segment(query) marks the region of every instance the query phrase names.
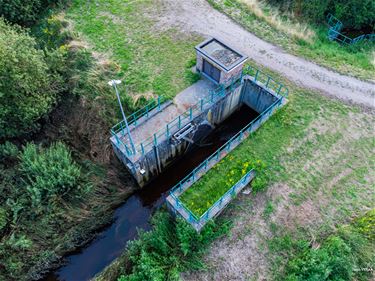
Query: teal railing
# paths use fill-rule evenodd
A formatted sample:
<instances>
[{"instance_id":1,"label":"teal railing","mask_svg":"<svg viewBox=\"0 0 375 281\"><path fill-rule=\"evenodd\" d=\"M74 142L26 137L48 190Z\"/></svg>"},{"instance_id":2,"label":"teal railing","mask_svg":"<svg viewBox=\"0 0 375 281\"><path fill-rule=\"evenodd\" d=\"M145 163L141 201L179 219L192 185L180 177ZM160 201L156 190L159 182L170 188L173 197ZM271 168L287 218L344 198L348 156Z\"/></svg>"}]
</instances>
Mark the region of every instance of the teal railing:
<instances>
[{"instance_id":1,"label":"teal railing","mask_svg":"<svg viewBox=\"0 0 375 281\"><path fill-rule=\"evenodd\" d=\"M243 71L243 75L249 75L253 81L261 84L267 89L271 90L277 94L284 97L287 97L289 92L288 88L283 85L282 83L275 80L269 75L256 68L251 66L247 66Z\"/></svg>"},{"instance_id":2,"label":"teal railing","mask_svg":"<svg viewBox=\"0 0 375 281\"><path fill-rule=\"evenodd\" d=\"M172 200L167 201L173 206L176 212L177 211L191 224L192 224L195 229L199 231L207 222L213 218L231 201L234 196L254 178L256 170L252 169L248 172L235 184L222 196L203 214L199 217L193 213L179 200L177 196L172 193L170 195Z\"/></svg>"},{"instance_id":3,"label":"teal railing","mask_svg":"<svg viewBox=\"0 0 375 281\"><path fill-rule=\"evenodd\" d=\"M151 136L143 140L135 146L135 153L141 153L143 156L152 146L156 146L163 140L171 136L173 132L180 129L192 120L205 109L207 104L211 104L215 102L226 94L226 91L222 85L214 90L211 90L207 98L202 99L192 106L185 112L166 124L164 127L157 131ZM251 80L274 92L278 95L285 97L288 97L288 89L281 83L275 80L269 75L256 68L251 66L248 66L242 71L241 80L244 75L249 75ZM126 143L127 137L124 121L121 121L111 129L111 134L115 138L117 146L129 156L135 155L133 152ZM158 97L158 98L152 101L143 108L130 115L128 119L129 125L137 126L139 119L143 117L149 117L149 113L156 108L159 110L164 99ZM237 80L232 79L230 86L228 88L232 91Z\"/></svg>"},{"instance_id":4,"label":"teal railing","mask_svg":"<svg viewBox=\"0 0 375 281\"><path fill-rule=\"evenodd\" d=\"M131 114L131 115L127 117L128 124L131 125L137 126L138 120L144 117L148 118L153 109L161 110L161 105L166 99L163 97L159 96L148 102L145 106ZM125 122L123 119L122 121L113 126L111 130L112 135L118 133L122 131L124 132L125 126Z\"/></svg>"},{"instance_id":5,"label":"teal railing","mask_svg":"<svg viewBox=\"0 0 375 281\"><path fill-rule=\"evenodd\" d=\"M175 131L180 129L188 123L195 117L203 112L207 106L207 104L212 104L225 95L225 89L221 86L213 90L211 90L207 98L199 100L199 101L182 114L178 116L152 135L135 146L136 153L140 153L143 155L150 147L158 145L158 143L166 138L169 138L173 133ZM117 144L120 149L122 147L128 156L134 155L134 154L123 139L127 140L126 139L127 133L126 135L125 124L124 122L120 122L112 128L111 133L115 138ZM133 113L132 116L135 116L130 121L135 125L137 124L135 117L139 116L138 119L146 114L144 109L142 114L134 115ZM158 101L157 105L160 109L160 104Z\"/></svg>"},{"instance_id":6,"label":"teal railing","mask_svg":"<svg viewBox=\"0 0 375 281\"><path fill-rule=\"evenodd\" d=\"M362 41L365 40L372 42L375 41L375 34L365 34L358 36L354 38L351 38L345 35L340 32L341 31L343 27L343 23L338 19L331 14L327 14L327 22L329 26L328 35L328 39L332 41L334 40L339 42L343 44L351 45Z\"/></svg>"},{"instance_id":7,"label":"teal railing","mask_svg":"<svg viewBox=\"0 0 375 281\"><path fill-rule=\"evenodd\" d=\"M260 114L258 117L253 120L216 151L172 188L170 192L170 195L174 202L169 202L175 210L179 210L186 214L185 219L187 219L190 224L200 224L211 218L210 211L216 208L215 206L225 201L225 197L237 185L234 186L208 210L199 218L195 215L180 201L178 197L206 172L228 154L233 149L241 143L243 139L253 132L273 114L273 112L283 104L285 97L281 96L281 97Z\"/></svg>"}]
</instances>

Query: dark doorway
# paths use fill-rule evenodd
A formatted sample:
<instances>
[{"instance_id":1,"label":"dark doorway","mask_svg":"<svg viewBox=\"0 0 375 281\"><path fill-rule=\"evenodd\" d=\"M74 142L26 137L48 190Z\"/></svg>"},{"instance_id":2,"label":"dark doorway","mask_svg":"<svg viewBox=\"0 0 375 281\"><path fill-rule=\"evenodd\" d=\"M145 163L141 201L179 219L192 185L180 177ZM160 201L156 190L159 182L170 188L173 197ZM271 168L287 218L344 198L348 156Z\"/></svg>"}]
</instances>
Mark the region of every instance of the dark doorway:
<instances>
[{"instance_id":1,"label":"dark doorway","mask_svg":"<svg viewBox=\"0 0 375 281\"><path fill-rule=\"evenodd\" d=\"M214 80L219 83L220 79L220 70L207 61L205 60L203 60L203 72L208 75L208 76Z\"/></svg>"}]
</instances>

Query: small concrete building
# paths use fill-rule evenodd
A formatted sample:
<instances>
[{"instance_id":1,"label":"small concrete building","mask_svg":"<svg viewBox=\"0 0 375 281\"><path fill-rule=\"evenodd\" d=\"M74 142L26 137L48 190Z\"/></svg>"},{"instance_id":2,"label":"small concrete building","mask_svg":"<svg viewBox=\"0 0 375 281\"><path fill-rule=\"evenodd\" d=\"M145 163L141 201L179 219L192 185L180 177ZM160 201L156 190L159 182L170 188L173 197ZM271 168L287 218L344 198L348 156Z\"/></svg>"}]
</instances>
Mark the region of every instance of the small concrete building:
<instances>
[{"instance_id":1,"label":"small concrete building","mask_svg":"<svg viewBox=\"0 0 375 281\"><path fill-rule=\"evenodd\" d=\"M222 42L215 38L211 38L203 42L195 47L197 58L196 68L198 73L200 73L207 78L217 84L225 85L225 87L231 84L232 78L236 80L240 78L244 64L248 57L238 51L232 49Z\"/></svg>"}]
</instances>

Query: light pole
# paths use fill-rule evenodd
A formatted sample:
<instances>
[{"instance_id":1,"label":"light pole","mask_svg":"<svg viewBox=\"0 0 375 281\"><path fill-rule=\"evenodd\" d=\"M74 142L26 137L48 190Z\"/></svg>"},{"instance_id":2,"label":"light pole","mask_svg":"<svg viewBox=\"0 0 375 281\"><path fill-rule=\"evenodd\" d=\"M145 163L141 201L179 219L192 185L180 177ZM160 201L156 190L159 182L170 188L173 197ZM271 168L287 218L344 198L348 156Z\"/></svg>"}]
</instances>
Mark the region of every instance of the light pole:
<instances>
[{"instance_id":1,"label":"light pole","mask_svg":"<svg viewBox=\"0 0 375 281\"><path fill-rule=\"evenodd\" d=\"M121 83L121 80L112 80L108 82L109 85L114 87L118 101L123 119L125 123L127 132L131 145L132 151L135 156L136 153L135 146L131 135L128 123L126 117L125 113L124 113L122 105L117 87L116 85Z\"/></svg>"}]
</instances>

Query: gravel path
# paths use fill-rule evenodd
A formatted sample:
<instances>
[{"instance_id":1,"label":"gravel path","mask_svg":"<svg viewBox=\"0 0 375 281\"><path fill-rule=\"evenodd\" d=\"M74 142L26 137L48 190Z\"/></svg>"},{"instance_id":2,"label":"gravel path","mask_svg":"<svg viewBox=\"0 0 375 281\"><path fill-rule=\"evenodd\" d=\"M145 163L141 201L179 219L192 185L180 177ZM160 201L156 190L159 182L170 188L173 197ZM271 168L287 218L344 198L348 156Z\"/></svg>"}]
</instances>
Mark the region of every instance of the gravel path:
<instances>
[{"instance_id":1,"label":"gravel path","mask_svg":"<svg viewBox=\"0 0 375 281\"><path fill-rule=\"evenodd\" d=\"M158 0L162 2L162 9L158 24L160 28L175 26L185 32L193 32L198 33L206 37L217 37L237 49L243 52L256 62L281 74L297 84L306 88L317 90L325 94L338 98L347 102L361 105L370 108L375 108L375 83L362 81L352 77L340 74L306 60L287 53L280 48L260 39L234 22L225 15L212 8L205 0Z\"/></svg>"}]
</instances>

